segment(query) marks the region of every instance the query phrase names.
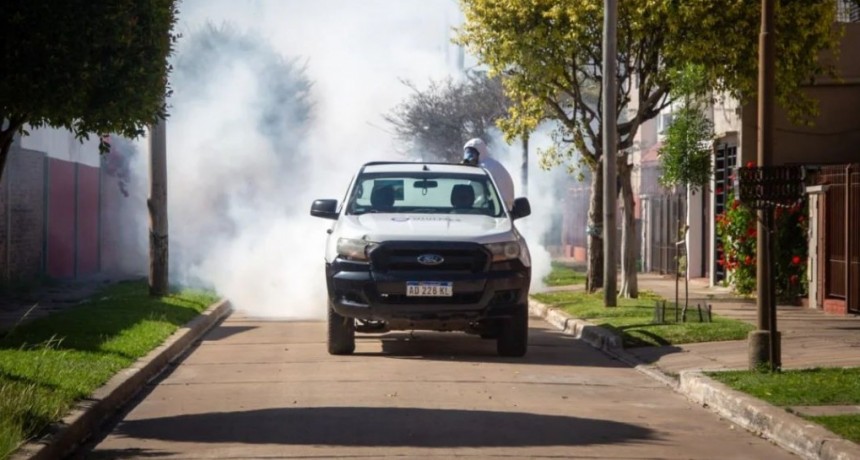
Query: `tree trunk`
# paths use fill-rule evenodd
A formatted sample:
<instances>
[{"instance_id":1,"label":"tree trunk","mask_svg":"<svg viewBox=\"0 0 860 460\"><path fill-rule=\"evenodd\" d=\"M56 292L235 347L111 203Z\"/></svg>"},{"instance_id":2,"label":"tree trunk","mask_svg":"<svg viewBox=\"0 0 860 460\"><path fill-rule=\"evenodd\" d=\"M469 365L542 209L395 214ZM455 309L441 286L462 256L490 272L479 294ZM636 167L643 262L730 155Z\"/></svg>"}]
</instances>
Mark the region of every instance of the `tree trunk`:
<instances>
[{"instance_id":1,"label":"tree trunk","mask_svg":"<svg viewBox=\"0 0 860 460\"><path fill-rule=\"evenodd\" d=\"M160 120L150 127L150 196L147 202L150 216L150 259L149 290L151 296L163 296L168 294L169 288L168 265L168 232L167 209L167 179L166 156L166 129L164 120Z\"/></svg>"},{"instance_id":2,"label":"tree trunk","mask_svg":"<svg viewBox=\"0 0 860 460\"><path fill-rule=\"evenodd\" d=\"M591 168L592 180L591 184L588 217L587 248L588 256L586 286L587 292L593 292L603 287L603 265L604 261L603 242L601 237L603 221L603 168L599 162Z\"/></svg>"},{"instance_id":3,"label":"tree trunk","mask_svg":"<svg viewBox=\"0 0 860 460\"><path fill-rule=\"evenodd\" d=\"M621 284L618 295L629 298L638 298L637 261L639 248L634 211L635 203L631 179L632 166L625 163L627 157L623 157L622 164L618 166L618 170L621 184L621 191L623 207L622 222Z\"/></svg>"}]
</instances>

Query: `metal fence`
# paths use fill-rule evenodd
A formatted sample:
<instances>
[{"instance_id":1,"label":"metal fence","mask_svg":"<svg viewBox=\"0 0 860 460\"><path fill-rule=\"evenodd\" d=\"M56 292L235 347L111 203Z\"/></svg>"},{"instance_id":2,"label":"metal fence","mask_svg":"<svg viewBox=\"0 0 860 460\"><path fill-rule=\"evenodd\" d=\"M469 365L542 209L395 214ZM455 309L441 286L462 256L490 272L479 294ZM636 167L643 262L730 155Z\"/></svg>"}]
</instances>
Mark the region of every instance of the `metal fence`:
<instances>
[{"instance_id":1,"label":"metal fence","mask_svg":"<svg viewBox=\"0 0 860 460\"><path fill-rule=\"evenodd\" d=\"M649 227L648 232L650 243L649 265L651 270L664 274L675 274L678 269L678 253L679 249L678 242L683 234L682 229L685 224L686 208L687 204L685 195L680 193L667 193L648 197L650 206L648 223Z\"/></svg>"},{"instance_id":2,"label":"metal fence","mask_svg":"<svg viewBox=\"0 0 860 460\"><path fill-rule=\"evenodd\" d=\"M860 312L860 229L860 176L860 164L843 166L823 166L816 176L816 183L827 186L824 202L823 249L823 285L825 297L829 298L844 299L848 310L852 312Z\"/></svg>"}]
</instances>

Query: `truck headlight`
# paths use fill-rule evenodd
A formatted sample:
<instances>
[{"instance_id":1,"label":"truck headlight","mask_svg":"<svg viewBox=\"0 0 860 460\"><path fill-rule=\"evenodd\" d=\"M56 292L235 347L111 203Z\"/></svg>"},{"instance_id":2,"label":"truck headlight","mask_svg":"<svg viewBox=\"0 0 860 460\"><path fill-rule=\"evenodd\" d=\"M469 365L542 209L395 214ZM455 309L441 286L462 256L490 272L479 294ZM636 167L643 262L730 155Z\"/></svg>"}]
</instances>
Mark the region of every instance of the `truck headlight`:
<instances>
[{"instance_id":1,"label":"truck headlight","mask_svg":"<svg viewBox=\"0 0 860 460\"><path fill-rule=\"evenodd\" d=\"M367 251L377 244L366 240L343 238L339 238L337 244L337 254L350 260L361 261L368 261Z\"/></svg>"},{"instance_id":2,"label":"truck headlight","mask_svg":"<svg viewBox=\"0 0 860 460\"><path fill-rule=\"evenodd\" d=\"M521 250L519 242L515 241L511 241L507 242L486 244L485 247L492 253L493 261L494 262L516 259L520 256Z\"/></svg>"}]
</instances>

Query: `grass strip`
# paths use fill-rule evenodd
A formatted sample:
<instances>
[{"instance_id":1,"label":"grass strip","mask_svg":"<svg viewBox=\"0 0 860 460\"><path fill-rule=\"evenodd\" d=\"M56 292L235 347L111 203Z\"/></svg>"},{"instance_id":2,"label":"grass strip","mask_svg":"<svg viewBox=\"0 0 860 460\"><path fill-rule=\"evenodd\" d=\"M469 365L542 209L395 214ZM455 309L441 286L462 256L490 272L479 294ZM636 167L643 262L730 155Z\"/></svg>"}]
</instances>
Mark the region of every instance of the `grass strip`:
<instances>
[{"instance_id":1,"label":"grass strip","mask_svg":"<svg viewBox=\"0 0 860 460\"><path fill-rule=\"evenodd\" d=\"M860 405L860 368L815 368L799 370L785 370L780 372L732 371L709 373L708 375L734 389L751 395L777 406L854 405Z\"/></svg>"},{"instance_id":2,"label":"grass strip","mask_svg":"<svg viewBox=\"0 0 860 460\"><path fill-rule=\"evenodd\" d=\"M717 341L738 340L746 338L749 331L754 330L753 326L744 322L713 315L712 322L700 322L695 306L687 312L686 321L675 321L674 313L667 312L665 322L658 324L653 321L655 303L662 298L650 292L641 292L638 299L619 298L616 307L604 307L602 292L591 293L566 291L560 292L533 294L534 298L544 303L561 309L575 318L586 320L601 327L614 331L622 336L624 347L658 346Z\"/></svg>"},{"instance_id":3,"label":"grass strip","mask_svg":"<svg viewBox=\"0 0 860 460\"><path fill-rule=\"evenodd\" d=\"M86 397L117 373L159 345L181 326L202 312L217 299L214 295L198 291L182 290L161 298L149 297L146 281L121 283L106 288L85 304L34 321L0 334L0 459L8 458L23 442L39 435L49 424L62 418L78 400Z\"/></svg>"},{"instance_id":4,"label":"grass strip","mask_svg":"<svg viewBox=\"0 0 860 460\"><path fill-rule=\"evenodd\" d=\"M553 260L550 274L544 277L544 282L547 286L551 286L584 285L586 280L586 272L581 269L579 269Z\"/></svg>"},{"instance_id":5,"label":"grass strip","mask_svg":"<svg viewBox=\"0 0 860 460\"><path fill-rule=\"evenodd\" d=\"M731 371L708 373L710 377L736 390L750 395L779 407L807 406L846 405L860 405L860 368L813 368L798 370L786 370L779 372ZM804 418L819 424L836 434L856 443L860 443L860 415L808 416L800 415Z\"/></svg>"},{"instance_id":6,"label":"grass strip","mask_svg":"<svg viewBox=\"0 0 860 460\"><path fill-rule=\"evenodd\" d=\"M841 416L823 416L803 417L813 422L820 424L830 431L849 441L860 444L860 415L843 415Z\"/></svg>"}]
</instances>

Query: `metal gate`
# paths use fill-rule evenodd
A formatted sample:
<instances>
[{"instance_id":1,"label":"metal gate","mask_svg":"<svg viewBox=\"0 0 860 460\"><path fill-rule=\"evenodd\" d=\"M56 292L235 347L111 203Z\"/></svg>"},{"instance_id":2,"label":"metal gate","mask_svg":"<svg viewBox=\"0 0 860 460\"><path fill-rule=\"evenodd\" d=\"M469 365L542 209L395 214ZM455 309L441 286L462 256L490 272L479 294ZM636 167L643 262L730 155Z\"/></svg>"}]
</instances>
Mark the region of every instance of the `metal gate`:
<instances>
[{"instance_id":1,"label":"metal gate","mask_svg":"<svg viewBox=\"0 0 860 460\"><path fill-rule=\"evenodd\" d=\"M650 233L651 244L650 261L650 266L652 270L663 274L676 273L678 266L677 262L678 250L677 242L681 239L683 226L685 225L686 207L686 197L680 193L668 193L650 197L651 210Z\"/></svg>"},{"instance_id":2,"label":"metal gate","mask_svg":"<svg viewBox=\"0 0 860 460\"><path fill-rule=\"evenodd\" d=\"M729 192L732 188L732 177L734 169L737 165L737 146L726 144L718 145L715 152L714 175L714 205L713 216L717 216L724 213ZM716 254L714 258L714 279L716 282L723 281L726 277L726 271L724 267L717 262L720 258L723 248L722 240L718 234L714 231L714 246Z\"/></svg>"},{"instance_id":3,"label":"metal gate","mask_svg":"<svg viewBox=\"0 0 860 460\"><path fill-rule=\"evenodd\" d=\"M824 261L823 265L824 291L826 298L844 299L848 312L860 313L860 230L860 169L858 165L822 167L818 175L818 182L828 186L825 197L824 247Z\"/></svg>"}]
</instances>

